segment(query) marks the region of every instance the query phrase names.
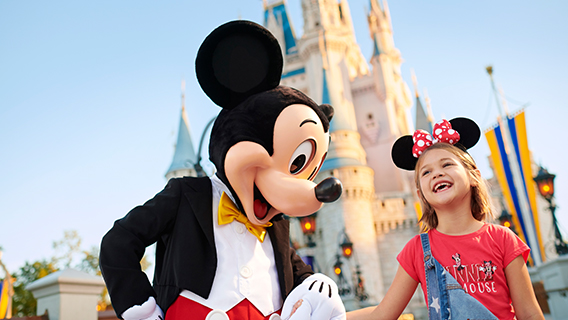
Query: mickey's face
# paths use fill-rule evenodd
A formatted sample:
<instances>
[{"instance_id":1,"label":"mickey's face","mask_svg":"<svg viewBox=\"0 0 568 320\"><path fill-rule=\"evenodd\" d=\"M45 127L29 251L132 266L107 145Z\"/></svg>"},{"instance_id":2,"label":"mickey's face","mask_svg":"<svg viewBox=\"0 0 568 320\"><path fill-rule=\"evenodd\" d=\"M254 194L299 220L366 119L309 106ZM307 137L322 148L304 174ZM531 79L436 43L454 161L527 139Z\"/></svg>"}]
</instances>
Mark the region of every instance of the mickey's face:
<instances>
[{"instance_id":1,"label":"mickey's face","mask_svg":"<svg viewBox=\"0 0 568 320\"><path fill-rule=\"evenodd\" d=\"M278 213L284 213L291 216L305 216L313 213L322 207L322 202L316 198L316 184L312 181L321 167L329 146L329 133L325 132L321 120L311 107L301 104L293 104L283 109L277 118L274 126L273 139L274 152L272 156L259 144L249 141L241 141L232 146L227 152L224 163L226 177L241 202L244 211L250 221L254 224L262 224L267 222Z\"/></svg>"}]
</instances>

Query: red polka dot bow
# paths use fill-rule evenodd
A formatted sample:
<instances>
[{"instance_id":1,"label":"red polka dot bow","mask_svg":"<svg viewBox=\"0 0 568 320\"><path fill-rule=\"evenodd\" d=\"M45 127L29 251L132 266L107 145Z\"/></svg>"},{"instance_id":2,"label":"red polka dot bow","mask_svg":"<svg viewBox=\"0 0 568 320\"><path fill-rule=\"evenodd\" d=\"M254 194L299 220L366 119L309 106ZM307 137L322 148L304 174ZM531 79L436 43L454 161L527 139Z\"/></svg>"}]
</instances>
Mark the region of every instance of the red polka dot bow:
<instances>
[{"instance_id":1,"label":"red polka dot bow","mask_svg":"<svg viewBox=\"0 0 568 320\"><path fill-rule=\"evenodd\" d=\"M412 149L412 153L415 158L417 158L429 147L435 143L439 142L443 142L448 143L453 145L460 140L460 136L458 132L453 129L451 125L448 121L444 119L434 125L433 136L430 135L427 131L423 130L416 130L412 137L414 144Z\"/></svg>"}]
</instances>

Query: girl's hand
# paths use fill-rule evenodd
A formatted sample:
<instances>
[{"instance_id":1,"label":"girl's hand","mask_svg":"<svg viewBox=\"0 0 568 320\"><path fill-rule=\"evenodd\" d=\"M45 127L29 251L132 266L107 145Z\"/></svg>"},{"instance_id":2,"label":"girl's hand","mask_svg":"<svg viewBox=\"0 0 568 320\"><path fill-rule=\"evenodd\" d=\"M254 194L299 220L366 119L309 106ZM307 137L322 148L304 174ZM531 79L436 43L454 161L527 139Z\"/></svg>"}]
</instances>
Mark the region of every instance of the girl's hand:
<instances>
[{"instance_id":1,"label":"girl's hand","mask_svg":"<svg viewBox=\"0 0 568 320\"><path fill-rule=\"evenodd\" d=\"M416 290L418 283L399 265L397 272L393 281L383 300L382 300L378 306L358 310L347 313L347 320L369 320L367 319L380 320L384 319L393 320L397 320L407 305Z\"/></svg>"}]
</instances>

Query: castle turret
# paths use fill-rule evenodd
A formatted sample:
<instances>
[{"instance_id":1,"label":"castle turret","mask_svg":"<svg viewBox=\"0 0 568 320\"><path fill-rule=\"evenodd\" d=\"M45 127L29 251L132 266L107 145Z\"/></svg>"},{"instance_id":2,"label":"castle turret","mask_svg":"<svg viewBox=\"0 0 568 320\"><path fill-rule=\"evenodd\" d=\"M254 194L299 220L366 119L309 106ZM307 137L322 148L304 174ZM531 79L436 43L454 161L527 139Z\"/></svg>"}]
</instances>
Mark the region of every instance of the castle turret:
<instances>
[{"instance_id":1,"label":"castle turret","mask_svg":"<svg viewBox=\"0 0 568 320\"><path fill-rule=\"evenodd\" d=\"M430 112L427 113L422 105L418 89L417 80L413 71L412 74L412 79L414 87L415 93L415 129L418 130L420 129L432 133L433 125L433 119L430 114ZM430 111L429 107L427 111Z\"/></svg>"},{"instance_id":2,"label":"castle turret","mask_svg":"<svg viewBox=\"0 0 568 320\"><path fill-rule=\"evenodd\" d=\"M392 162L390 155L391 148L396 139L402 135L411 133L412 127L408 114L412 101L410 90L402 78L401 73L401 66L402 60L400 52L394 45L390 14L385 0L383 10L376 0L370 0L371 7L368 16L368 21L370 33L373 40L373 54L370 61L373 69L372 74L372 79L366 78L359 79L354 86L357 94L355 100L358 125L362 134L361 142L367 153L367 161L369 165L375 172L375 187L377 193L392 193L409 192L414 189L411 187L409 175L396 168Z\"/></svg>"},{"instance_id":3,"label":"castle turret","mask_svg":"<svg viewBox=\"0 0 568 320\"><path fill-rule=\"evenodd\" d=\"M182 104L177 141L175 147L174 156L171 164L165 176L168 180L174 177L191 176L197 176L196 171L194 167L197 162L197 157L193 147L193 143L191 138L189 122L185 110L185 81L182 81L182 94L181 96Z\"/></svg>"}]
</instances>

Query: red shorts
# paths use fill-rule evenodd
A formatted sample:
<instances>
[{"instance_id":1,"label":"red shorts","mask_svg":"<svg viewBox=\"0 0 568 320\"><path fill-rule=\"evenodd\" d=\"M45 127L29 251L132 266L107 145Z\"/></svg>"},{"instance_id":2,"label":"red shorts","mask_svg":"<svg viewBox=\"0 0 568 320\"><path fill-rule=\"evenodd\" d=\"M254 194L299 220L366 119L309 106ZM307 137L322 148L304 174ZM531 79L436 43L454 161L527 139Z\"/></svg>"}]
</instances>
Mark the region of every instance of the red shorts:
<instances>
[{"instance_id":1,"label":"red shorts","mask_svg":"<svg viewBox=\"0 0 568 320\"><path fill-rule=\"evenodd\" d=\"M176 300L168 309L165 316L165 320L188 320L186 319L204 320L212 309L194 301L186 298L182 296L178 296ZM228 311L226 312L230 320L269 320L270 315L265 317L255 306L246 299L245 299ZM273 313L280 315L280 310Z\"/></svg>"}]
</instances>

